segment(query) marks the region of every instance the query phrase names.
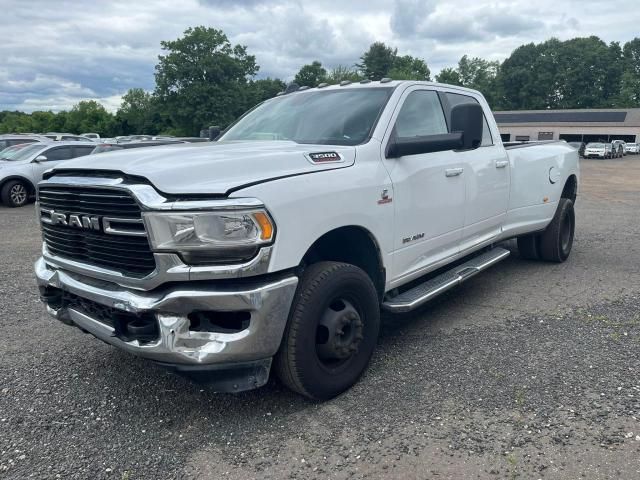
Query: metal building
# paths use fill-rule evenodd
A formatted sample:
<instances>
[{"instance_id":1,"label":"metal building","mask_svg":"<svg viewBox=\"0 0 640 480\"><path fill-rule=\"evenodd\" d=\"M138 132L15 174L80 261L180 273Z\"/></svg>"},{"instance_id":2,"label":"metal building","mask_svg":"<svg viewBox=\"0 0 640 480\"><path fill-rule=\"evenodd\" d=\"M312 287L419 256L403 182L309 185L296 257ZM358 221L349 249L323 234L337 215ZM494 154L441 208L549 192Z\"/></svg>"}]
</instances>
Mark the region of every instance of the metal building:
<instances>
[{"instance_id":1,"label":"metal building","mask_svg":"<svg viewBox=\"0 0 640 480\"><path fill-rule=\"evenodd\" d=\"M509 111L495 112L495 116L503 141L558 140L592 142L608 142L618 139L628 142L640 142L640 108L628 109L601 109Z\"/></svg>"}]
</instances>

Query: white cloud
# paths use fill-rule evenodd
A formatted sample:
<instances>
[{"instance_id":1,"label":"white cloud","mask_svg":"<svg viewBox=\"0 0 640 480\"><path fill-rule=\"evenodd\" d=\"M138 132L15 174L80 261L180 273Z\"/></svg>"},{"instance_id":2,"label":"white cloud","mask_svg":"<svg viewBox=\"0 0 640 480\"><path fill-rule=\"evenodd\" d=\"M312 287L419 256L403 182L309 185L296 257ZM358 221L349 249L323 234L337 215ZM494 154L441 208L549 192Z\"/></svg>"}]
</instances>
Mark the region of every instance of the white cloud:
<instances>
[{"instance_id":1,"label":"white cloud","mask_svg":"<svg viewBox=\"0 0 640 480\"><path fill-rule=\"evenodd\" d=\"M259 75L291 79L302 64L318 60L330 68L340 64L353 65L373 41L379 40L397 48L401 54L409 54L426 59L433 73L456 62L464 54L500 61L519 45L533 41L538 42L553 36L563 39L579 36L599 35L606 41L628 41L638 33L635 0L611 0L604 10L600 0L528 1L481 0L470 5L467 0L370 0L366 2L343 0L189 0L148 0L141 2L126 0L103 0L92 4L79 0L52 2L48 0L4 0L0 25L4 40L0 44L0 109L32 110L37 109L65 110L82 99L96 99L112 109L116 109L121 95L134 86L151 90L154 85L154 66L161 51L160 41L178 38L190 26L203 25L221 29L236 43L247 45L260 66Z\"/></svg>"}]
</instances>

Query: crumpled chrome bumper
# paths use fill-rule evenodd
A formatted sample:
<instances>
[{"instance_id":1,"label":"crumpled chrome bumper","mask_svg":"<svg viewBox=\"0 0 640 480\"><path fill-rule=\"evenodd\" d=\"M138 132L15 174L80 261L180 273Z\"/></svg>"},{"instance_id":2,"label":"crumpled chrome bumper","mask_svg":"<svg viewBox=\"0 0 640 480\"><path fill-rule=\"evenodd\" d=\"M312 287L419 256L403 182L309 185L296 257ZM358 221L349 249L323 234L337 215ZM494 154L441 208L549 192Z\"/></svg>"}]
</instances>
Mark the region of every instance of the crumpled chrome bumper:
<instances>
[{"instance_id":1,"label":"crumpled chrome bumper","mask_svg":"<svg viewBox=\"0 0 640 480\"><path fill-rule=\"evenodd\" d=\"M77 326L109 344L133 354L184 369L201 368L207 365L214 367L224 364L239 364L270 359L278 350L298 281L294 275L270 281L247 281L235 285L206 282L191 282L158 289L148 292L130 290L113 283L92 279L52 267L42 257L34 264L39 287L50 287L119 311L136 314L152 313L158 321L159 333L157 340L149 342L119 338L114 328L105 323L74 307L46 305L48 312L60 321ZM188 315L194 311L251 312L249 326L243 330L231 333L191 331Z\"/></svg>"}]
</instances>

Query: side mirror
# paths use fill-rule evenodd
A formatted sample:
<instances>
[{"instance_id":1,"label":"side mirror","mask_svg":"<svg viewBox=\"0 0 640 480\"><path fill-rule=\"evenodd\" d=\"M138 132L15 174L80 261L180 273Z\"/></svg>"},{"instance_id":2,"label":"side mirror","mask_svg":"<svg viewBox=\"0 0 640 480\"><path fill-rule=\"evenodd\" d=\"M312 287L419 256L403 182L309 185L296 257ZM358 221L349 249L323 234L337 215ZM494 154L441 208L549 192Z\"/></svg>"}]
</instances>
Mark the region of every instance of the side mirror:
<instances>
[{"instance_id":1,"label":"side mirror","mask_svg":"<svg viewBox=\"0 0 640 480\"><path fill-rule=\"evenodd\" d=\"M210 142L211 141L215 141L221 132L221 128L218 126L210 126L208 130L208 134Z\"/></svg>"},{"instance_id":2,"label":"side mirror","mask_svg":"<svg viewBox=\"0 0 640 480\"><path fill-rule=\"evenodd\" d=\"M465 150L469 150L477 148L481 145L483 133L483 111L481 106L477 103L464 103L453 107L451 113L451 132L462 132L462 145L461 149Z\"/></svg>"},{"instance_id":3,"label":"side mirror","mask_svg":"<svg viewBox=\"0 0 640 480\"><path fill-rule=\"evenodd\" d=\"M35 163L39 163L45 161L47 161L47 157L44 155L39 155L32 161Z\"/></svg>"},{"instance_id":4,"label":"side mirror","mask_svg":"<svg viewBox=\"0 0 640 480\"><path fill-rule=\"evenodd\" d=\"M407 138L397 139L388 145L386 155L387 158L396 158L411 155L461 149L463 144L463 135L460 131L455 133L413 137Z\"/></svg>"}]
</instances>

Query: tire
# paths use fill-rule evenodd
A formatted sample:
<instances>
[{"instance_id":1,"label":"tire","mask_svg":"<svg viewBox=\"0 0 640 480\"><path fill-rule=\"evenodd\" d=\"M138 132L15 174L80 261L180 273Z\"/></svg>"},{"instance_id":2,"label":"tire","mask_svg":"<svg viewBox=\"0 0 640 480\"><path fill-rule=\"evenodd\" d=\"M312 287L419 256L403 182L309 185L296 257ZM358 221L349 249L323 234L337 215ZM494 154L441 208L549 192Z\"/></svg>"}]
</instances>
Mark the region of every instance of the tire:
<instances>
[{"instance_id":1,"label":"tire","mask_svg":"<svg viewBox=\"0 0 640 480\"><path fill-rule=\"evenodd\" d=\"M539 260L540 258L539 245L538 247L539 239L539 235L526 235L517 238L518 249L520 257L526 260Z\"/></svg>"},{"instance_id":2,"label":"tire","mask_svg":"<svg viewBox=\"0 0 640 480\"><path fill-rule=\"evenodd\" d=\"M574 237L575 227L575 216L572 199L561 198L556 212L552 221L544 232L540 234L539 245L540 259L547 261L561 263L568 258L571 251Z\"/></svg>"},{"instance_id":3,"label":"tire","mask_svg":"<svg viewBox=\"0 0 640 480\"><path fill-rule=\"evenodd\" d=\"M29 200L29 190L26 184L19 180L11 180L4 184L0 192L0 197L3 204L9 207L20 207L26 205Z\"/></svg>"},{"instance_id":4,"label":"tire","mask_svg":"<svg viewBox=\"0 0 640 480\"><path fill-rule=\"evenodd\" d=\"M292 390L314 400L324 400L332 398L352 386L366 369L376 344L380 326L380 309L378 295L370 278L363 270L350 264L334 262L320 262L307 267L302 276L291 309L280 349L275 358L275 370L282 383Z\"/></svg>"}]
</instances>

